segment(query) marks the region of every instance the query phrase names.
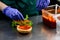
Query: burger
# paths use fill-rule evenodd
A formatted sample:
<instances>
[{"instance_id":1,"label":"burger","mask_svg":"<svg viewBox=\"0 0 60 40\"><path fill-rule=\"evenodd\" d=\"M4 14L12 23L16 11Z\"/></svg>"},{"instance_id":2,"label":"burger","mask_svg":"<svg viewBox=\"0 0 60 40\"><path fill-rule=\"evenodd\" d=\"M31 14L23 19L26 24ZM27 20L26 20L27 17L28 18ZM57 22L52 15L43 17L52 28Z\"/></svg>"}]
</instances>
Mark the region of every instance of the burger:
<instances>
[{"instance_id":1,"label":"burger","mask_svg":"<svg viewBox=\"0 0 60 40\"><path fill-rule=\"evenodd\" d=\"M12 26L16 26L17 31L21 33L30 33L32 30L32 21L28 20L28 16L25 16L27 17L23 20L17 20L19 21L14 20L12 23Z\"/></svg>"}]
</instances>

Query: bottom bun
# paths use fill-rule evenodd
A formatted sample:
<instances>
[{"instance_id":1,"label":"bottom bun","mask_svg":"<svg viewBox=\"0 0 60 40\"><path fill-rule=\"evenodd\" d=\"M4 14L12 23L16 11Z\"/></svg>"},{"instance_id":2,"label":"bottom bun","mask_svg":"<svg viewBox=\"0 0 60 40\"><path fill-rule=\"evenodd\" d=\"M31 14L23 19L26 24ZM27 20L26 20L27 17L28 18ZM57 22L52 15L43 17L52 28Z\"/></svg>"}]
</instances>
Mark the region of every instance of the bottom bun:
<instances>
[{"instance_id":1,"label":"bottom bun","mask_svg":"<svg viewBox=\"0 0 60 40\"><path fill-rule=\"evenodd\" d=\"M32 31L32 27L28 28L30 29L24 30L19 28L20 26L18 24L17 29L17 31L21 33L30 33Z\"/></svg>"}]
</instances>

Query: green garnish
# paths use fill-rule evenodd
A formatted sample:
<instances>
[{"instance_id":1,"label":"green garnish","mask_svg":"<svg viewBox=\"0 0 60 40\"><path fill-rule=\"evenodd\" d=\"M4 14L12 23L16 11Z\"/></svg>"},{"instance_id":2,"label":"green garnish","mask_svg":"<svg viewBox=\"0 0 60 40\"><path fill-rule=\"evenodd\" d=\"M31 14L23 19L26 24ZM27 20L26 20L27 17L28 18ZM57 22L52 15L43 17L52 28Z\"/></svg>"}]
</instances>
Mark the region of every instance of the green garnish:
<instances>
[{"instance_id":1,"label":"green garnish","mask_svg":"<svg viewBox=\"0 0 60 40\"><path fill-rule=\"evenodd\" d=\"M24 20L29 20L27 19L29 18L27 14L26 17Z\"/></svg>"},{"instance_id":2,"label":"green garnish","mask_svg":"<svg viewBox=\"0 0 60 40\"><path fill-rule=\"evenodd\" d=\"M21 21L12 21L12 27L16 26L17 25L24 25L28 24L28 25L32 26L33 22L32 24L32 21L27 22ZM29 18L27 14L26 17L24 20L29 20L27 19Z\"/></svg>"}]
</instances>

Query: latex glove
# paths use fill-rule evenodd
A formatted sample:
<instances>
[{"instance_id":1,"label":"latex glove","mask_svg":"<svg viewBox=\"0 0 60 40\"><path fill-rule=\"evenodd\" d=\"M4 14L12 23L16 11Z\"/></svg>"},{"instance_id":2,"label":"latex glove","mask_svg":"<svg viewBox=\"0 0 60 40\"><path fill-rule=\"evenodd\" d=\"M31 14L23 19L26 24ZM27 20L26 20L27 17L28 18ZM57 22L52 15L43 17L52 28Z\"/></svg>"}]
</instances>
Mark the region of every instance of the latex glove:
<instances>
[{"instance_id":1,"label":"latex glove","mask_svg":"<svg viewBox=\"0 0 60 40\"><path fill-rule=\"evenodd\" d=\"M43 10L41 9L45 8L49 5L50 1L51 0L37 0L36 5L36 6L38 10Z\"/></svg>"},{"instance_id":2,"label":"latex glove","mask_svg":"<svg viewBox=\"0 0 60 40\"><path fill-rule=\"evenodd\" d=\"M17 9L9 7L5 7L7 8L3 9L3 11L2 11L5 15L9 17L13 20L24 20L24 17L23 16Z\"/></svg>"}]
</instances>

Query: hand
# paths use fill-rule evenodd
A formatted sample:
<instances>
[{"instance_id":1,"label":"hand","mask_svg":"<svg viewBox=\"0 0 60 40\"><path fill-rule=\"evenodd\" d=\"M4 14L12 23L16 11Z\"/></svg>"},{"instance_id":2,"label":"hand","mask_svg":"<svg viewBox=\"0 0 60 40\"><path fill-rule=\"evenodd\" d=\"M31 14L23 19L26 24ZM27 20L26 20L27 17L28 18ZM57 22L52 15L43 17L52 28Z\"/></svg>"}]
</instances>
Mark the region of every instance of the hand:
<instances>
[{"instance_id":1,"label":"hand","mask_svg":"<svg viewBox=\"0 0 60 40\"><path fill-rule=\"evenodd\" d=\"M23 16L17 9L9 7L5 7L7 8L3 9L3 11L2 11L5 15L9 17L13 20L24 20L24 17Z\"/></svg>"},{"instance_id":2,"label":"hand","mask_svg":"<svg viewBox=\"0 0 60 40\"><path fill-rule=\"evenodd\" d=\"M45 8L49 5L50 1L51 0L37 0L36 5L36 6L38 10L43 10L41 9Z\"/></svg>"}]
</instances>

